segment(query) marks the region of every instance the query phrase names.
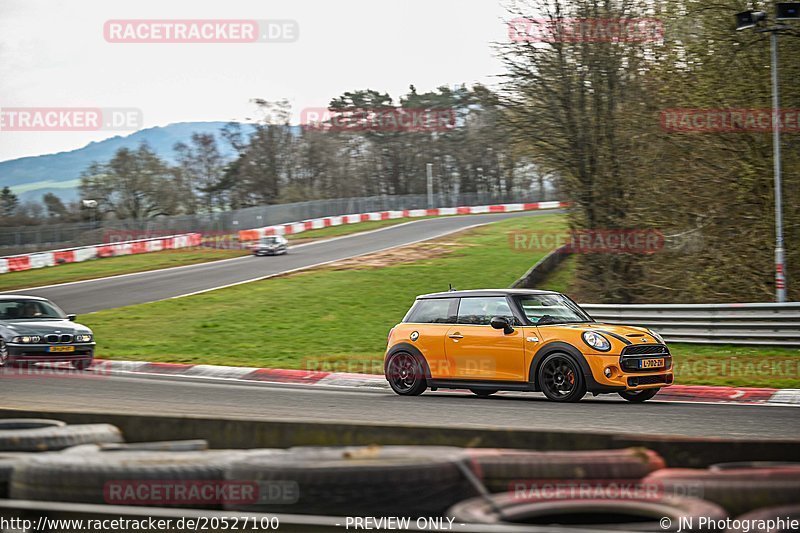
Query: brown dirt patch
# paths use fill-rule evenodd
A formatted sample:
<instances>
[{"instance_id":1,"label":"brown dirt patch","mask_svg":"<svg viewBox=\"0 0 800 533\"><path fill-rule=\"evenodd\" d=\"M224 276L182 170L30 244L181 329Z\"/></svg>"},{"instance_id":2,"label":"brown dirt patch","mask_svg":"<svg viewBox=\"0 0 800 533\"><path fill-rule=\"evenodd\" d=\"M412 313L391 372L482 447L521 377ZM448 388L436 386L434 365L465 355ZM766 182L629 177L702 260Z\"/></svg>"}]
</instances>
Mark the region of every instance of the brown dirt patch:
<instances>
[{"instance_id":1,"label":"brown dirt patch","mask_svg":"<svg viewBox=\"0 0 800 533\"><path fill-rule=\"evenodd\" d=\"M467 245L462 242L446 241L438 241L424 242L353 258L346 259L321 267L327 270L361 270L384 267L427 260L446 256Z\"/></svg>"}]
</instances>

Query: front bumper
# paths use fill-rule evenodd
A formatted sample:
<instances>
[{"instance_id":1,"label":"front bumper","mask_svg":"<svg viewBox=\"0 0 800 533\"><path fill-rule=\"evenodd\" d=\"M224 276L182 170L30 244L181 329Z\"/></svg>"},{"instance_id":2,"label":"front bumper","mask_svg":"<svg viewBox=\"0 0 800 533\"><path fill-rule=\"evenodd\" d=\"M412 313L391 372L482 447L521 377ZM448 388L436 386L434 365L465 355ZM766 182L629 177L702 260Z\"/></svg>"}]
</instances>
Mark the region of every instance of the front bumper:
<instances>
[{"instance_id":1,"label":"front bumper","mask_svg":"<svg viewBox=\"0 0 800 533\"><path fill-rule=\"evenodd\" d=\"M253 254L257 256L261 256L276 255L280 254L286 251L286 248L281 248L277 249L261 249L253 250Z\"/></svg>"},{"instance_id":2,"label":"front bumper","mask_svg":"<svg viewBox=\"0 0 800 533\"><path fill-rule=\"evenodd\" d=\"M633 391L670 386L674 381L672 356L668 354L662 354L646 356L635 356L629 357L619 354L586 354L585 358L589 365L591 376L587 376L589 392L610 392ZM633 364L636 360L647 359L664 359L664 366L650 369L642 369ZM608 367L612 375L606 376L605 371Z\"/></svg>"},{"instance_id":3,"label":"front bumper","mask_svg":"<svg viewBox=\"0 0 800 533\"><path fill-rule=\"evenodd\" d=\"M32 344L10 343L7 344L10 362L50 362L69 361L87 359L93 359L96 342L88 343L52 344ZM49 352L50 347L68 347L73 347L73 351L69 352Z\"/></svg>"}]
</instances>

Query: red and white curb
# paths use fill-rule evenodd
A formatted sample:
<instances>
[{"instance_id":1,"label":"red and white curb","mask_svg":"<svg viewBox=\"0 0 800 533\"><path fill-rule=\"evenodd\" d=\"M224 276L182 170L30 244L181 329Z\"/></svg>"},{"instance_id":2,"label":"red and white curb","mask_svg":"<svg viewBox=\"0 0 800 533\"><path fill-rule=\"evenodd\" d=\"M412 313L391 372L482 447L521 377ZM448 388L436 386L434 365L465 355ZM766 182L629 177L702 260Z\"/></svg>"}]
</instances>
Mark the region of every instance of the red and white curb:
<instances>
[{"instance_id":1,"label":"red and white curb","mask_svg":"<svg viewBox=\"0 0 800 533\"><path fill-rule=\"evenodd\" d=\"M405 218L414 218L428 216L443 216L514 212L562 208L570 206L568 202L554 201L545 202L468 206L426 209L398 210L384 211L325 217L297 222L239 231L239 241L252 241L268 235L285 235L301 233L306 231L347 224Z\"/></svg>"},{"instance_id":2,"label":"red and white curb","mask_svg":"<svg viewBox=\"0 0 800 533\"><path fill-rule=\"evenodd\" d=\"M200 233L183 234L95 245L41 252L12 256L0 257L0 274L34 269L101 258L140 254L165 250L186 248L200 245L202 238Z\"/></svg>"},{"instance_id":3,"label":"red and white curb","mask_svg":"<svg viewBox=\"0 0 800 533\"><path fill-rule=\"evenodd\" d=\"M121 375L130 374L165 375L192 378L220 379L245 382L259 382L317 386L325 386L368 389L389 389L388 383L382 375L306 370L223 366L196 364L142 362L137 361L96 360L90 370L95 374ZM719 403L761 405L793 405L800 406L800 389L786 389L684 385L673 385L663 389L656 398L660 400L705 403ZM59 369L68 368L68 363L41 364L46 368Z\"/></svg>"},{"instance_id":4,"label":"red and white curb","mask_svg":"<svg viewBox=\"0 0 800 533\"><path fill-rule=\"evenodd\" d=\"M200 245L202 241L202 233L183 234L47 251L11 256L0 257L0 274L34 269L101 258L146 253L165 250L185 248ZM284 235L301 233L310 230L361 222L430 216L444 216L510 212L553 209L568 207L568 202L549 201L544 202L453 207L445 208L401 210L362 213L327 217L239 231L239 241L252 241L267 235Z\"/></svg>"}]
</instances>

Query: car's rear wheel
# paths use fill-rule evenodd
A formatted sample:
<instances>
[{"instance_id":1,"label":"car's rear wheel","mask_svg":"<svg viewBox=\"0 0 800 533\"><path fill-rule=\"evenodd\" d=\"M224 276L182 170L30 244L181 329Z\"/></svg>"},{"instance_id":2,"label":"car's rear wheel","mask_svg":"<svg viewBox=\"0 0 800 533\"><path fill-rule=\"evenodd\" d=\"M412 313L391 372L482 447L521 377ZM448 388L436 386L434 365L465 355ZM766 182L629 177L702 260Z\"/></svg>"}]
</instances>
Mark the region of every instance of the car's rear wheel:
<instances>
[{"instance_id":1,"label":"car's rear wheel","mask_svg":"<svg viewBox=\"0 0 800 533\"><path fill-rule=\"evenodd\" d=\"M561 402L578 402L586 393L586 387L583 376L576 361L567 355L559 353L555 353L546 357L540 366L538 372L538 386L548 399Z\"/></svg>"},{"instance_id":2,"label":"car's rear wheel","mask_svg":"<svg viewBox=\"0 0 800 533\"><path fill-rule=\"evenodd\" d=\"M660 388L655 388L651 389L646 389L634 391L623 391L618 393L621 397L630 402L639 403L646 401L654 397L660 390Z\"/></svg>"},{"instance_id":3,"label":"car's rear wheel","mask_svg":"<svg viewBox=\"0 0 800 533\"><path fill-rule=\"evenodd\" d=\"M487 397L492 395L498 392L498 390L496 389L470 389L471 392L480 397Z\"/></svg>"},{"instance_id":4,"label":"car's rear wheel","mask_svg":"<svg viewBox=\"0 0 800 533\"><path fill-rule=\"evenodd\" d=\"M398 352L391 355L387 365L387 378L392 389L398 394L402 395L415 396L421 394L427 388L427 384L423 367L420 361L413 354L406 352Z\"/></svg>"}]
</instances>

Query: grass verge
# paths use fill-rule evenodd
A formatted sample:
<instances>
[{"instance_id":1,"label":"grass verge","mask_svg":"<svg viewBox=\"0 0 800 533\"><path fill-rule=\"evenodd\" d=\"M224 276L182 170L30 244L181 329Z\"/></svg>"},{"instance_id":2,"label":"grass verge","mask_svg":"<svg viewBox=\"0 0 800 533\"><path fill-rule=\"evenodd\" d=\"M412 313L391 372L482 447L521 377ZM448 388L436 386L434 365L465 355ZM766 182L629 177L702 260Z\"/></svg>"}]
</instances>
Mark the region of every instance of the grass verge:
<instances>
[{"instance_id":1,"label":"grass verge","mask_svg":"<svg viewBox=\"0 0 800 533\"><path fill-rule=\"evenodd\" d=\"M544 254L512 252L507 232L531 230L558 230L564 228L564 219L557 214L506 220L393 252L395 259L388 261L381 254L280 277L188 297L99 312L82 317L82 321L94 329L99 344L98 355L104 358L264 367L316 369L380 373L387 331L401 319L417 294L445 290L451 282L457 288L507 287ZM686 384L780 387L800 387L800 349L671 345L676 361L677 382ZM562 290L569 285L566 276L562 285L549 279L546 288Z\"/></svg>"}]
</instances>

